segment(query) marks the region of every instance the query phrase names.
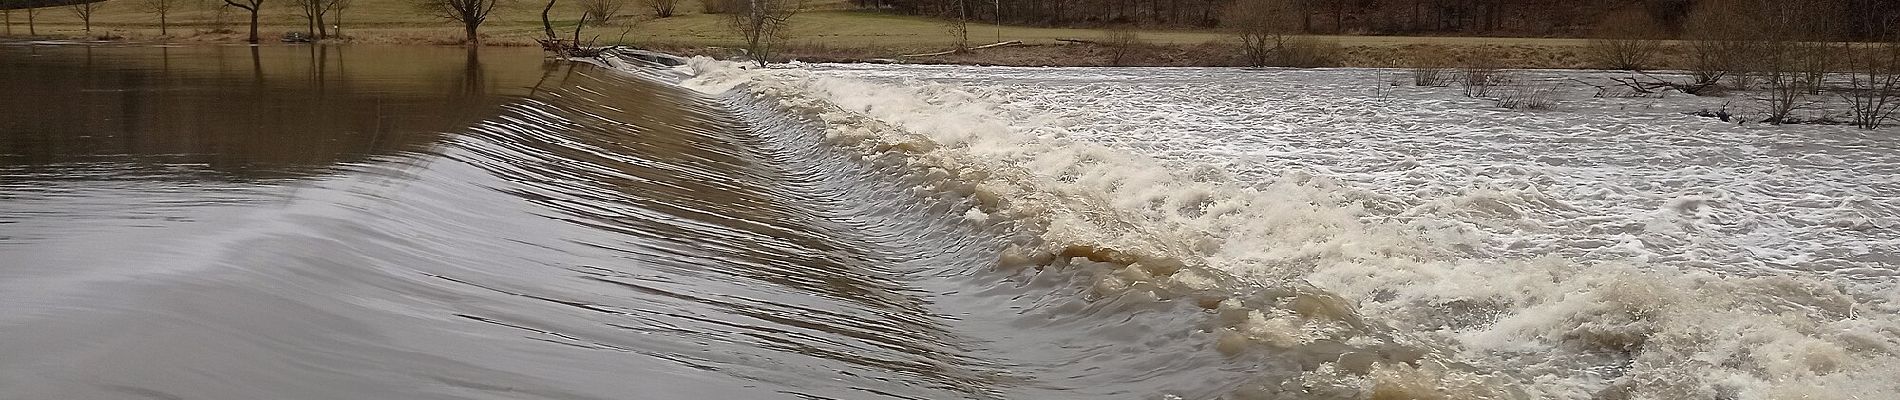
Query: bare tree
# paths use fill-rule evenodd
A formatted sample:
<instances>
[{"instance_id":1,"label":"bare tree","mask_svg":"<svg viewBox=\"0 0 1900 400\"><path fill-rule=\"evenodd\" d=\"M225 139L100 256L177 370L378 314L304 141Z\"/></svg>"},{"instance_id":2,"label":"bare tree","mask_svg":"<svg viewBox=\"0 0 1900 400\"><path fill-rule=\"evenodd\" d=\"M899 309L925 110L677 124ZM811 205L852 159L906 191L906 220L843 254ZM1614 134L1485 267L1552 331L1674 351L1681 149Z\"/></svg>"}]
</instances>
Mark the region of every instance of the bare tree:
<instances>
[{"instance_id":1,"label":"bare tree","mask_svg":"<svg viewBox=\"0 0 1900 400\"><path fill-rule=\"evenodd\" d=\"M803 6L802 0L732 0L733 12L728 15L728 25L742 36L747 54L761 66L765 65L776 50L778 43L783 41L789 35L790 19L798 13Z\"/></svg>"},{"instance_id":2,"label":"bare tree","mask_svg":"<svg viewBox=\"0 0 1900 400\"><path fill-rule=\"evenodd\" d=\"M1302 14L1305 9L1287 0L1236 0L1228 9L1221 20L1240 40L1245 61L1249 66L1260 67L1269 65L1276 52L1283 49L1287 41L1287 34L1296 30L1294 26L1295 21L1290 17Z\"/></svg>"},{"instance_id":3,"label":"bare tree","mask_svg":"<svg viewBox=\"0 0 1900 400\"><path fill-rule=\"evenodd\" d=\"M668 18L674 16L678 0L642 0L643 4L654 11L656 18Z\"/></svg>"},{"instance_id":4,"label":"bare tree","mask_svg":"<svg viewBox=\"0 0 1900 400\"><path fill-rule=\"evenodd\" d=\"M90 36L90 24L91 20L96 13L102 6L103 2L89 2L72 5L69 7L73 14L81 19L86 33Z\"/></svg>"},{"instance_id":5,"label":"bare tree","mask_svg":"<svg viewBox=\"0 0 1900 400\"><path fill-rule=\"evenodd\" d=\"M541 12L541 18L547 42L543 42L544 47L558 46L558 37L553 28L551 23L550 14L552 9L556 4L557 0L548 0Z\"/></svg>"},{"instance_id":6,"label":"bare tree","mask_svg":"<svg viewBox=\"0 0 1900 400\"><path fill-rule=\"evenodd\" d=\"M1850 88L1840 95L1850 103L1854 125L1864 129L1877 129L1893 118L1900 107L1900 41L1892 39L1883 43L1869 44L1864 56L1852 62L1848 72Z\"/></svg>"},{"instance_id":7,"label":"bare tree","mask_svg":"<svg viewBox=\"0 0 1900 400\"><path fill-rule=\"evenodd\" d=\"M1654 22L1647 14L1634 12L1624 12L1610 16L1601 21L1595 31L1595 37L1589 40L1585 50L1601 67L1626 70L1642 70L1649 66L1662 48L1662 41L1656 38L1660 33Z\"/></svg>"},{"instance_id":8,"label":"bare tree","mask_svg":"<svg viewBox=\"0 0 1900 400\"><path fill-rule=\"evenodd\" d=\"M174 10L178 0L145 0L142 4L144 9L157 15L159 22L161 31L161 35L168 35L168 16L170 12Z\"/></svg>"},{"instance_id":9,"label":"bare tree","mask_svg":"<svg viewBox=\"0 0 1900 400\"><path fill-rule=\"evenodd\" d=\"M465 43L470 46L480 46L480 39L478 33L479 26L484 23L503 0L423 0L420 5L423 11L431 13L438 17L462 24L465 32Z\"/></svg>"},{"instance_id":10,"label":"bare tree","mask_svg":"<svg viewBox=\"0 0 1900 400\"><path fill-rule=\"evenodd\" d=\"M37 12L37 8L30 8L26 9L29 27L29 35L33 36L37 36L36 29L35 21L34 19Z\"/></svg>"},{"instance_id":11,"label":"bare tree","mask_svg":"<svg viewBox=\"0 0 1900 400\"><path fill-rule=\"evenodd\" d=\"M353 0L322 0L328 13L332 13L336 16L331 22L330 26L335 28L328 32L327 36L334 37L343 37L341 29L343 19L344 11L353 5ZM325 22L321 14L317 21L321 33Z\"/></svg>"},{"instance_id":12,"label":"bare tree","mask_svg":"<svg viewBox=\"0 0 1900 400\"><path fill-rule=\"evenodd\" d=\"M228 5L248 11L250 15L249 33L247 41L255 45L259 41L258 26L258 13L264 0L222 0Z\"/></svg>"},{"instance_id":13,"label":"bare tree","mask_svg":"<svg viewBox=\"0 0 1900 400\"><path fill-rule=\"evenodd\" d=\"M1110 64L1118 66L1122 65L1134 48L1141 46L1144 41L1133 27L1126 25L1121 25L1109 29L1105 34L1102 41L1110 47Z\"/></svg>"},{"instance_id":14,"label":"bare tree","mask_svg":"<svg viewBox=\"0 0 1900 400\"><path fill-rule=\"evenodd\" d=\"M320 31L324 30L319 21L322 15L328 11L325 6L323 0L290 0L297 9L297 11L305 20L308 34L313 35L312 37L316 39L320 39L324 36Z\"/></svg>"},{"instance_id":15,"label":"bare tree","mask_svg":"<svg viewBox=\"0 0 1900 400\"><path fill-rule=\"evenodd\" d=\"M581 5L583 10L582 23L591 23L597 25L607 25L615 15L619 14L625 3L621 0L581 0Z\"/></svg>"},{"instance_id":16,"label":"bare tree","mask_svg":"<svg viewBox=\"0 0 1900 400\"><path fill-rule=\"evenodd\" d=\"M4 33L6 35L12 35L11 18L11 9L4 10L0 10L0 15L3 15L5 28Z\"/></svg>"},{"instance_id":17,"label":"bare tree","mask_svg":"<svg viewBox=\"0 0 1900 400\"><path fill-rule=\"evenodd\" d=\"M972 11L968 0L943 0L941 6L944 19L955 42L954 51L961 52L970 49L968 26Z\"/></svg>"}]
</instances>

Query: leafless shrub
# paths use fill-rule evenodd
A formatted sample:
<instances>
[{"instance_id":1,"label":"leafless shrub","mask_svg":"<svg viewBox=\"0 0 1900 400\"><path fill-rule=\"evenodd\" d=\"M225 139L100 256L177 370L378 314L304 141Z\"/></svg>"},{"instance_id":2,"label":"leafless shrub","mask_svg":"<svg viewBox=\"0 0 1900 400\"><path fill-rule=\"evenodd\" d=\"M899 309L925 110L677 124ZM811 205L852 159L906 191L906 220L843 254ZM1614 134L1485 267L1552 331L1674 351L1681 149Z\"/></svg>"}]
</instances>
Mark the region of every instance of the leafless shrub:
<instances>
[{"instance_id":1,"label":"leafless shrub","mask_svg":"<svg viewBox=\"0 0 1900 400\"><path fill-rule=\"evenodd\" d=\"M1410 65L1409 73L1415 86L1428 87L1439 87L1448 86L1454 78L1454 74L1447 66L1451 64L1444 55L1444 53L1435 49L1418 49L1410 53L1406 62Z\"/></svg>"},{"instance_id":2,"label":"leafless shrub","mask_svg":"<svg viewBox=\"0 0 1900 400\"><path fill-rule=\"evenodd\" d=\"M1416 86L1422 86L1439 87L1448 86L1452 80L1452 74L1449 69L1439 66L1420 66L1411 69L1411 75Z\"/></svg>"},{"instance_id":3,"label":"leafless shrub","mask_svg":"<svg viewBox=\"0 0 1900 400\"><path fill-rule=\"evenodd\" d=\"M1829 73L1840 69L1846 55L1852 51L1851 43L1844 42L1815 41L1795 42L1794 49L1796 53L1794 61L1806 88L1810 89L1810 94L1820 94L1821 90L1826 88L1825 80Z\"/></svg>"},{"instance_id":4,"label":"leafless shrub","mask_svg":"<svg viewBox=\"0 0 1900 400\"><path fill-rule=\"evenodd\" d=\"M1283 47L1289 33L1296 31L1295 21L1289 17L1293 15L1294 6L1289 0L1237 0L1227 8L1221 22L1240 40L1244 59L1247 66L1262 67L1272 64L1276 52Z\"/></svg>"},{"instance_id":5,"label":"leafless shrub","mask_svg":"<svg viewBox=\"0 0 1900 400\"><path fill-rule=\"evenodd\" d=\"M1112 28L1105 32L1101 41L1109 47L1111 65L1122 65L1134 49L1145 43L1138 32L1132 26L1123 25Z\"/></svg>"},{"instance_id":6,"label":"leafless shrub","mask_svg":"<svg viewBox=\"0 0 1900 400\"><path fill-rule=\"evenodd\" d=\"M1717 85L1724 79L1735 80L1745 88L1749 82L1748 71L1749 59L1759 47L1738 9L1715 0L1697 7L1689 16L1683 34L1688 46L1689 60L1688 70L1696 85L1709 86Z\"/></svg>"},{"instance_id":7,"label":"leafless shrub","mask_svg":"<svg viewBox=\"0 0 1900 400\"><path fill-rule=\"evenodd\" d=\"M1279 45L1277 57L1273 61L1274 66L1305 68L1330 67L1339 65L1339 56L1345 51L1337 42L1322 40L1310 37L1288 37Z\"/></svg>"},{"instance_id":8,"label":"leafless shrub","mask_svg":"<svg viewBox=\"0 0 1900 400\"><path fill-rule=\"evenodd\" d=\"M1459 72L1459 80L1463 83L1464 95L1474 98L1486 98L1491 96L1499 87L1511 84L1514 79L1510 75L1495 67L1483 65L1474 65L1461 68Z\"/></svg>"},{"instance_id":9,"label":"leafless shrub","mask_svg":"<svg viewBox=\"0 0 1900 400\"><path fill-rule=\"evenodd\" d=\"M1516 85L1500 91L1495 101L1499 107L1515 110L1542 110L1549 109L1554 103L1557 86L1530 87L1523 85Z\"/></svg>"},{"instance_id":10,"label":"leafless shrub","mask_svg":"<svg viewBox=\"0 0 1900 400\"><path fill-rule=\"evenodd\" d=\"M1773 124L1780 124L1792 122L1790 118L1794 112L1810 104L1807 97L1810 90L1806 87L1805 82L1796 78L1795 74L1770 73L1764 76L1767 78L1767 88L1755 99L1763 103L1766 117L1762 122Z\"/></svg>"},{"instance_id":11,"label":"leafless shrub","mask_svg":"<svg viewBox=\"0 0 1900 400\"><path fill-rule=\"evenodd\" d=\"M745 40L744 44L748 57L761 66L765 65L775 53L780 44L789 37L790 21L804 6L803 0L733 0L729 2L735 7L728 15L728 26L739 34Z\"/></svg>"},{"instance_id":12,"label":"leafless shrub","mask_svg":"<svg viewBox=\"0 0 1900 400\"><path fill-rule=\"evenodd\" d=\"M1895 118L1896 110L1900 110L1900 42L1888 42L1869 45L1864 57L1852 62L1848 72L1850 87L1840 94L1850 105L1852 124L1863 129L1876 129Z\"/></svg>"},{"instance_id":13,"label":"leafless shrub","mask_svg":"<svg viewBox=\"0 0 1900 400\"><path fill-rule=\"evenodd\" d=\"M597 26L606 25L618 14L625 4L622 0L581 0L580 3L583 11L582 24L592 24Z\"/></svg>"},{"instance_id":14,"label":"leafless shrub","mask_svg":"<svg viewBox=\"0 0 1900 400\"><path fill-rule=\"evenodd\" d=\"M1615 14L1600 22L1596 32L1596 36L1588 41L1586 47L1586 55L1596 64L1605 68L1627 70L1641 70L1650 66L1663 48L1662 41L1657 39L1659 29L1648 15L1638 12L1625 12Z\"/></svg>"},{"instance_id":15,"label":"leafless shrub","mask_svg":"<svg viewBox=\"0 0 1900 400\"><path fill-rule=\"evenodd\" d=\"M677 8L678 0L641 0L646 7L654 11L655 18L668 18L674 16Z\"/></svg>"},{"instance_id":16,"label":"leafless shrub","mask_svg":"<svg viewBox=\"0 0 1900 400\"><path fill-rule=\"evenodd\" d=\"M1301 32L1294 0L1238 0L1228 8L1221 21L1240 41L1243 59L1246 65L1256 67L1274 66L1307 68L1338 65L1339 56L1343 51L1337 43L1293 35Z\"/></svg>"}]
</instances>

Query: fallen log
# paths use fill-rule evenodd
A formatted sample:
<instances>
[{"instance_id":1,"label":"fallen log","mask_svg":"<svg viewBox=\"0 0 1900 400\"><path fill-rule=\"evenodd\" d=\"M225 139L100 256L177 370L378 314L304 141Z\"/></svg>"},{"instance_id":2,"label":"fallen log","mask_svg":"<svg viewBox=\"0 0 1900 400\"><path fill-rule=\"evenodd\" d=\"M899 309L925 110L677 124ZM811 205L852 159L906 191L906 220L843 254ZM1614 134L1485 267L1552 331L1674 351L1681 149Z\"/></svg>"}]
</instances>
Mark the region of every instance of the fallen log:
<instances>
[{"instance_id":1,"label":"fallen log","mask_svg":"<svg viewBox=\"0 0 1900 400\"><path fill-rule=\"evenodd\" d=\"M1082 44L1100 45L1101 43L1096 41L1079 39L1063 38L1056 38L1055 40L1059 42L1075 43Z\"/></svg>"},{"instance_id":2,"label":"fallen log","mask_svg":"<svg viewBox=\"0 0 1900 400\"><path fill-rule=\"evenodd\" d=\"M963 51L970 51L1009 46L1022 45L1022 41L1006 41L986 45L971 47ZM910 58L923 57L930 57L946 55L958 53L961 50L951 50L947 51L929 53L902 55L900 57Z\"/></svg>"}]
</instances>

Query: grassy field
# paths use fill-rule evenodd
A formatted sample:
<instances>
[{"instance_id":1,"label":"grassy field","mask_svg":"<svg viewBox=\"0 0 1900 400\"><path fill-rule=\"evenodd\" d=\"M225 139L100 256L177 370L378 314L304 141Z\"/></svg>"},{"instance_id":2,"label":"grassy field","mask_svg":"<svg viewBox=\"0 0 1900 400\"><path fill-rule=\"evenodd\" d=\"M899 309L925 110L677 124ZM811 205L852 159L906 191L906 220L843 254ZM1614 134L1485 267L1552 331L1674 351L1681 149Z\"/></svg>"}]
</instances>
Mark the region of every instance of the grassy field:
<instances>
[{"instance_id":1,"label":"grassy field","mask_svg":"<svg viewBox=\"0 0 1900 400\"><path fill-rule=\"evenodd\" d=\"M830 0L816 3L795 19L792 40L795 45L861 49L885 49L897 52L946 49L954 43L946 25L939 20L853 11L842 2ZM170 36L159 37L156 16L143 10L138 0L107 0L93 22L93 36L114 36L135 39L160 39L178 41L241 41L233 32L245 31L244 14L215 0L184 0L183 10L172 13ZM690 0L680 8L685 14L657 20L635 0L628 0L622 16L609 26L590 27L584 37L598 37L601 41L680 46L724 46L738 41L724 25L722 16L699 13L700 6ZM426 15L408 0L358 0L342 14L342 30L355 41L374 43L453 43L461 39L455 23ZM540 2L518 1L504 4L481 30L490 44L526 44L539 35ZM1321 38L1347 46L1399 46L1419 44L1577 46L1582 41L1574 39L1337 36ZM1051 44L1057 38L1092 39L1103 35L1098 30L1001 26L975 23L970 29L972 43L1018 40L1031 44ZM85 37L79 18L64 6L40 10L36 18L38 35L50 37ZM305 31L303 20L287 1L266 1L261 18L264 35L274 38L288 31ZM1228 40L1227 35L1214 31L1152 30L1140 34L1146 41L1159 44L1188 45ZM558 4L553 14L563 30L571 29L581 10L572 0ZM12 11L11 36L27 35L25 11ZM220 19L218 9L229 10Z\"/></svg>"}]
</instances>

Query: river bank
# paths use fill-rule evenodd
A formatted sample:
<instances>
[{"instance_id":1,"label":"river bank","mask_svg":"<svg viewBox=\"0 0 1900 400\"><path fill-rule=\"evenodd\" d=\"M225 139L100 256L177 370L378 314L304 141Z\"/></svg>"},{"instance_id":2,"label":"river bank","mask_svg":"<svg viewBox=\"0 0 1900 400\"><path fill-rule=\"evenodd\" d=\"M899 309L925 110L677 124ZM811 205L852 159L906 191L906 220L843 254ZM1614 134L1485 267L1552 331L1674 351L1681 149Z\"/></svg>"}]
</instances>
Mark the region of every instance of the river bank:
<instances>
[{"instance_id":1,"label":"river bank","mask_svg":"<svg viewBox=\"0 0 1900 400\"><path fill-rule=\"evenodd\" d=\"M957 53L923 56L906 55L941 52L949 48L912 42L836 41L809 38L795 39L781 49L774 61L845 63L900 63L1015 66L1083 66L1231 67L1246 66L1239 46L1219 38L1199 43L1149 42L1135 44L1124 50L1110 45L1049 39L1012 39L1020 44ZM1429 63L1462 64L1481 61L1499 68L1544 69L1596 69L1581 39L1528 39L1517 43L1502 40L1470 41L1444 40L1471 38L1314 36L1321 52L1311 65L1288 65L1303 67L1406 67ZM0 36L12 40L59 40L140 43L197 44L244 44L244 33L222 30L194 30L184 34L162 35L140 29L102 29L91 35L67 33L31 36L24 35ZM462 46L466 40L452 29L363 28L350 31L346 39L329 39L321 42L332 44ZM630 46L689 56L731 57L738 54L730 41L711 36L639 40L598 38L596 44ZM485 47L532 47L539 30L499 29L483 33L481 44ZM267 45L280 45L279 36L269 35L263 38Z\"/></svg>"}]
</instances>

